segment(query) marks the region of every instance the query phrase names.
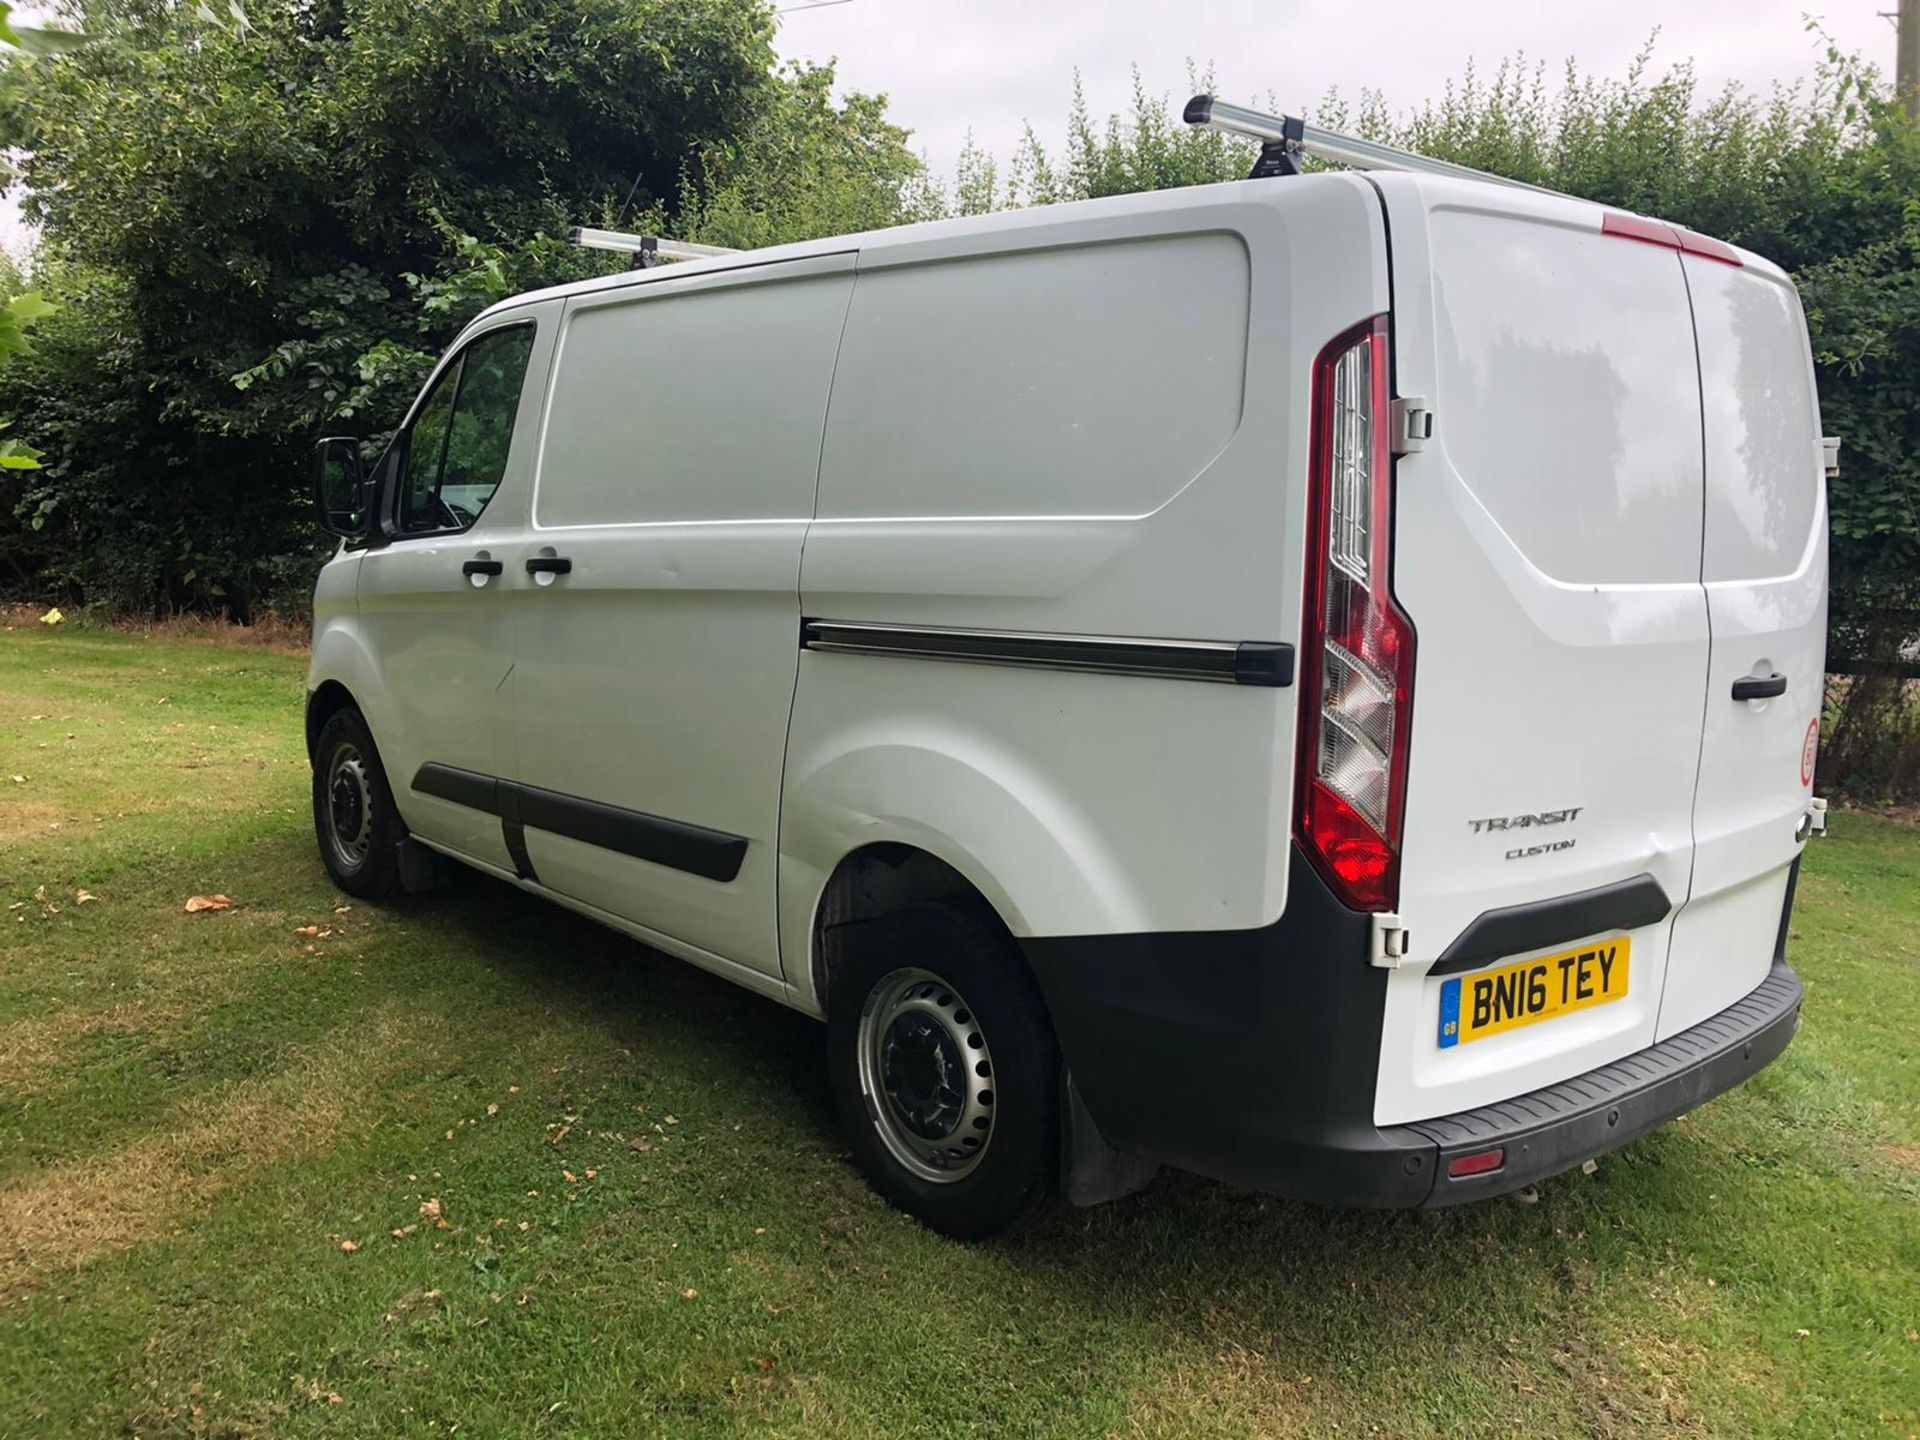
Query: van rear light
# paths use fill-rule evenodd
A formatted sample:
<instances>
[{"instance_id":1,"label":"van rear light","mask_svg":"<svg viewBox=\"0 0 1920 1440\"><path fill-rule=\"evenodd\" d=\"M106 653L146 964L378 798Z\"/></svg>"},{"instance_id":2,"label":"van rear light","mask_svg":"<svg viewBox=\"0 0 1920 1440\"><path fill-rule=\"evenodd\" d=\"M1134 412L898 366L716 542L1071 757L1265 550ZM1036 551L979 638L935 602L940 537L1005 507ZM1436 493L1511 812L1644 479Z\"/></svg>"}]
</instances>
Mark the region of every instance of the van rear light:
<instances>
[{"instance_id":1,"label":"van rear light","mask_svg":"<svg viewBox=\"0 0 1920 1440\"><path fill-rule=\"evenodd\" d=\"M1347 906L1385 912L1397 907L1399 851L1406 776L1414 639L1411 626L1391 597L1389 584L1392 490L1387 321L1382 315L1339 337L1321 353L1313 375L1307 569L1298 831L1309 857Z\"/></svg>"}]
</instances>

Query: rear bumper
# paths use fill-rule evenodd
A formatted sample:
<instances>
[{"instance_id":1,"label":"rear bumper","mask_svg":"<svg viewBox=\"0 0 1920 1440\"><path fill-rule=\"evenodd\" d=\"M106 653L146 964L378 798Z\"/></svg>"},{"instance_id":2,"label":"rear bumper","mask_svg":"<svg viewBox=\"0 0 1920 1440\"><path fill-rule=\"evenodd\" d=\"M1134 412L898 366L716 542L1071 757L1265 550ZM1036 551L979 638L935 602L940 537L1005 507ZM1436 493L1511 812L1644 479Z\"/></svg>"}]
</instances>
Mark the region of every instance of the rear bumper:
<instances>
[{"instance_id":1,"label":"rear bumper","mask_svg":"<svg viewBox=\"0 0 1920 1440\"><path fill-rule=\"evenodd\" d=\"M1051 1011L1069 1069L1090 1115L1111 1145L1235 1184L1348 1207L1407 1208L1447 1205L1510 1192L1620 1146L1744 1081L1781 1054L1797 1030L1802 988L1780 952L1767 979L1752 993L1690 1030L1570 1080L1483 1108L1407 1125L1372 1124L1386 973L1365 964L1369 920L1339 906L1309 865L1295 856L1287 918L1263 931L1028 940L1024 944ZM1505 1148L1500 1169L1456 1180L1445 1175L1453 1156Z\"/></svg>"},{"instance_id":2,"label":"rear bumper","mask_svg":"<svg viewBox=\"0 0 1920 1440\"><path fill-rule=\"evenodd\" d=\"M1797 1031L1803 987L1784 959L1777 959L1763 984L1744 998L1699 1025L1616 1062L1509 1101L1384 1132L1404 1137L1405 1144L1431 1151L1430 1169L1437 1178L1421 1205L1442 1206L1508 1192L1570 1168L1632 1140L1745 1081L1781 1054ZM1453 1157L1498 1147L1506 1150L1503 1168L1481 1176L1447 1179L1447 1164Z\"/></svg>"}]
</instances>

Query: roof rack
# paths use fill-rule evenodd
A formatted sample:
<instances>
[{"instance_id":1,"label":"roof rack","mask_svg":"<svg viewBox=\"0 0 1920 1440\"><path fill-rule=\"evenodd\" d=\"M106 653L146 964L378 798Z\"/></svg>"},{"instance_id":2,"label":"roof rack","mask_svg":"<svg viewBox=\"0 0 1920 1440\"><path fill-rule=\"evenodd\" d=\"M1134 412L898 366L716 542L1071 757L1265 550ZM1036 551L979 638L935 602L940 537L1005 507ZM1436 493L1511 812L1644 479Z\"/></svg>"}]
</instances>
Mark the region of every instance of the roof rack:
<instances>
[{"instance_id":1,"label":"roof rack","mask_svg":"<svg viewBox=\"0 0 1920 1440\"><path fill-rule=\"evenodd\" d=\"M569 243L588 248L633 254L632 269L646 269L668 260L681 261L719 257L743 253L736 249L677 241L655 236L575 226L568 231Z\"/></svg>"},{"instance_id":2,"label":"roof rack","mask_svg":"<svg viewBox=\"0 0 1920 1440\"><path fill-rule=\"evenodd\" d=\"M1221 101L1209 94L1200 94L1189 100L1182 115L1187 124L1259 139L1262 153L1248 178L1301 174L1299 159L1302 154L1364 170L1399 170L1491 183L1541 194L1559 195L1553 191L1480 170L1306 124L1295 116L1273 115Z\"/></svg>"}]
</instances>

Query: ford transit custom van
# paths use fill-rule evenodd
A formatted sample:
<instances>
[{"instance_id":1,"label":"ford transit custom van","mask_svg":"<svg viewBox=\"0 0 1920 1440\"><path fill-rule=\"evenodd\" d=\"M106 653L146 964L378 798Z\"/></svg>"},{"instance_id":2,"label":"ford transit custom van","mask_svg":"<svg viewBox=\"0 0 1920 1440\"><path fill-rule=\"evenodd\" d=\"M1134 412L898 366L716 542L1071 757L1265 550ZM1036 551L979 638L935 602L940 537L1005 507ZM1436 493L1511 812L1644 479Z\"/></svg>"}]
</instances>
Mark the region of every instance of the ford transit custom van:
<instances>
[{"instance_id":1,"label":"ford transit custom van","mask_svg":"<svg viewBox=\"0 0 1920 1440\"><path fill-rule=\"evenodd\" d=\"M363 474L351 442L322 442L317 505L343 543L318 580L307 718L320 855L343 890L370 899L430 883L443 856L565 905L824 1022L830 1080L853 1152L884 1195L948 1234L988 1234L1060 1191L1081 1204L1129 1192L1163 1165L1339 1205L1422 1208L1507 1193L1611 1150L1738 1083L1780 1055L1797 1026L1801 989L1783 954L1799 854L1810 828L1826 614L1826 507L1813 363L1796 290L1771 262L1676 226L1545 193L1442 173L1301 174L996 214L654 267L509 299L474 320L440 363L384 457Z\"/></svg>"}]
</instances>

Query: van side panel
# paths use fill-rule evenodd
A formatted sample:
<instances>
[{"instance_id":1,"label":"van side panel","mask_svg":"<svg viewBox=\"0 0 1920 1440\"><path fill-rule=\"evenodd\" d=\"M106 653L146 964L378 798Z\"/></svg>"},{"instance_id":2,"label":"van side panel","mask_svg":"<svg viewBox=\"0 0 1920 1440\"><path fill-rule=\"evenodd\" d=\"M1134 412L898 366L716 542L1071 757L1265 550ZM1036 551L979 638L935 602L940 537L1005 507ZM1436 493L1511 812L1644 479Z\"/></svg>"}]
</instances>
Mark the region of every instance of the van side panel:
<instances>
[{"instance_id":1,"label":"van side panel","mask_svg":"<svg viewBox=\"0 0 1920 1440\"><path fill-rule=\"evenodd\" d=\"M1310 359L1335 334L1387 306L1384 234L1377 198L1357 177L1331 176L1050 208L990 229L931 226L865 241L831 401L815 520L802 563L802 609L810 620L1016 633L1049 643L1103 636L1226 645L1298 641ZM785 784L780 915L790 978L798 984L820 887L847 851L881 839L924 845L973 879L1021 936L1247 928L1272 922L1285 905L1293 748L1293 688L809 650L802 653Z\"/></svg>"},{"instance_id":2,"label":"van side panel","mask_svg":"<svg viewBox=\"0 0 1920 1440\"><path fill-rule=\"evenodd\" d=\"M1687 290L1677 251L1602 234L1600 209L1580 202L1410 175L1377 176L1390 216L1395 286L1395 391L1424 397L1433 409L1433 439L1396 462L1395 592L1418 632L1400 905L1410 956L1389 978L1375 1120L1390 1125L1471 1109L1565 1080L1644 1048L1655 1040L1674 909L1686 900L1692 866L1692 807L1709 647L1706 597L1699 583L1703 500L1699 400ZM1432 968L1481 915L1635 882L1645 875L1659 887L1657 903L1621 912L1629 949L1625 998L1449 1046L1440 1034L1449 979ZM1475 968L1564 949L1578 934L1476 960Z\"/></svg>"},{"instance_id":3,"label":"van side panel","mask_svg":"<svg viewBox=\"0 0 1920 1440\"><path fill-rule=\"evenodd\" d=\"M1826 515L1821 433L1809 342L1798 298L1785 274L1755 257L1738 267L1690 256L1684 259L1698 341L1705 441L1706 485L1704 579L1711 621L1712 651L1694 816L1695 859L1690 899L1677 920L1658 1030L1660 1038L1685 1030L1749 993L1766 978L1811 788L1813 753L1823 698L1827 599ZM1736 702L1730 690L1742 677L1786 675L1787 693L1775 698Z\"/></svg>"}]
</instances>

